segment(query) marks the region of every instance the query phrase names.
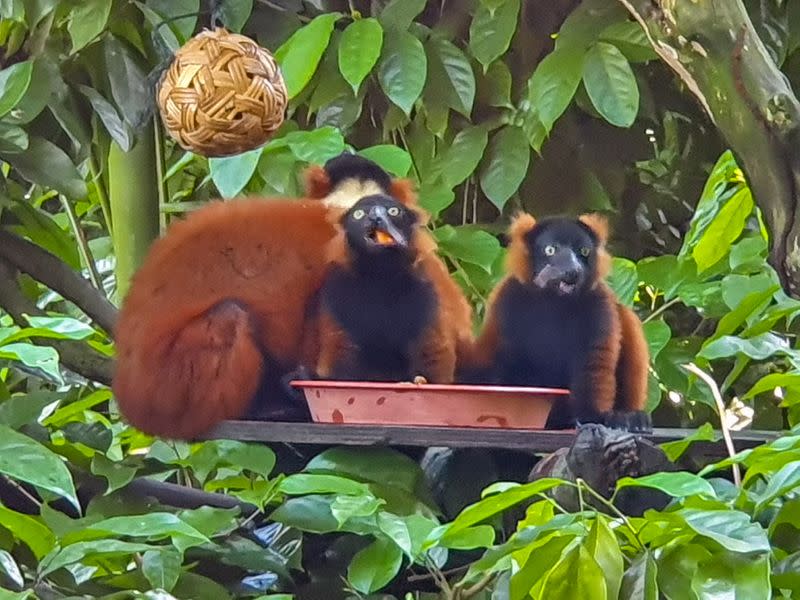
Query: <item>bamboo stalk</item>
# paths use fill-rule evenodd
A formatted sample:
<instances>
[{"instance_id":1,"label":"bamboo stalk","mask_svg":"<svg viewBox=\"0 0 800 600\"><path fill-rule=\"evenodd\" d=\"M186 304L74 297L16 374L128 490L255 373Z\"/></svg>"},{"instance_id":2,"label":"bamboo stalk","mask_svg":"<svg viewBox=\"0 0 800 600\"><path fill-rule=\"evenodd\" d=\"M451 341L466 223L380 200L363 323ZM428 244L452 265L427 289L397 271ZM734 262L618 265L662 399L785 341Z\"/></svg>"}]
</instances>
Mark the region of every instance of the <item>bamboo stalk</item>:
<instances>
[{"instance_id":1,"label":"bamboo stalk","mask_svg":"<svg viewBox=\"0 0 800 600\"><path fill-rule=\"evenodd\" d=\"M124 297L134 273L142 262L151 243L159 235L159 190L153 127L149 126L139 133L137 142L131 150L126 153L112 140L108 158L109 196L113 225L113 240L116 258L117 298Z\"/></svg>"}]
</instances>

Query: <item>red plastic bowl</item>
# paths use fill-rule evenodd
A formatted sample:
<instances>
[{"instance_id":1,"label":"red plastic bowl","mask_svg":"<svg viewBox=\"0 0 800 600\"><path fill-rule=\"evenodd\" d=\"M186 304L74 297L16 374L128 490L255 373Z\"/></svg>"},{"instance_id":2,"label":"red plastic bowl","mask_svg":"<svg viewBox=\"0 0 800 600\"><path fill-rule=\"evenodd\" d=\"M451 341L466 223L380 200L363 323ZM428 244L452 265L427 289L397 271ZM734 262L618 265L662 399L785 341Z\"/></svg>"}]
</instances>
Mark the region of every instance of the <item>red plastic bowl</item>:
<instances>
[{"instance_id":1,"label":"red plastic bowl","mask_svg":"<svg viewBox=\"0 0 800 600\"><path fill-rule=\"evenodd\" d=\"M325 423L424 426L441 426L487 428L544 429L553 401L565 401L569 390L550 388L423 384L334 381L314 381L292 381L291 386L303 389L313 421Z\"/></svg>"}]
</instances>

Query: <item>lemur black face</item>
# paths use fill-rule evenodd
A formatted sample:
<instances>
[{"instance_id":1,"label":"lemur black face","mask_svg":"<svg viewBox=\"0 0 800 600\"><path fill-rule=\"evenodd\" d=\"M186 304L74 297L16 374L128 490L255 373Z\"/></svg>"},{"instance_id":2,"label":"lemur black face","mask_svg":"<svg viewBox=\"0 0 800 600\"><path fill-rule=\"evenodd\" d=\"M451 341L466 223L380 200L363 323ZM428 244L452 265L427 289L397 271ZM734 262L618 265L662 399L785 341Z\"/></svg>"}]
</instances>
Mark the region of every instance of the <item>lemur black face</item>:
<instances>
[{"instance_id":1,"label":"lemur black face","mask_svg":"<svg viewBox=\"0 0 800 600\"><path fill-rule=\"evenodd\" d=\"M372 195L361 198L344 216L341 222L345 232L348 245L359 253L374 255L385 253L397 253L408 252L417 221L416 214L388 195Z\"/></svg>"},{"instance_id":2,"label":"lemur black face","mask_svg":"<svg viewBox=\"0 0 800 600\"><path fill-rule=\"evenodd\" d=\"M529 232L526 241L530 257L532 283L537 287L549 290L564 296L579 294L588 286L592 284L596 276L596 264L598 240L595 234L581 222L573 219L556 217L542 220Z\"/></svg>"}]
</instances>

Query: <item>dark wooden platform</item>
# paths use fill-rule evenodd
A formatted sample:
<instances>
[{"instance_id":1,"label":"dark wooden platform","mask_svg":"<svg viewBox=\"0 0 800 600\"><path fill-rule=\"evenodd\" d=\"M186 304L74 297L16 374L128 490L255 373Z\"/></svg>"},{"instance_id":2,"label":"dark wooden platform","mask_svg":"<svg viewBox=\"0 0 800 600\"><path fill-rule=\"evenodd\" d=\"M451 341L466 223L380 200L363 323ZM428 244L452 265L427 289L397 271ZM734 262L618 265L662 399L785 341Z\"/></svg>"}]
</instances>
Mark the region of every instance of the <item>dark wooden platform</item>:
<instances>
[{"instance_id":1,"label":"dark wooden platform","mask_svg":"<svg viewBox=\"0 0 800 600\"><path fill-rule=\"evenodd\" d=\"M515 430L507 429L355 425L340 424L263 422L259 421L226 421L206 435L204 439L229 439L270 443L368 446L377 445L423 447L440 446L458 448L488 448L522 450L537 453L548 453L571 444L574 437L574 431ZM762 444L778 437L779 432L748 431L734 433L734 444L737 451ZM660 443L682 439L693 434L696 430L688 429L657 428L651 435L644 436L656 443ZM714 442L695 442L693 450L709 456L726 456L727 452L722 441Z\"/></svg>"}]
</instances>

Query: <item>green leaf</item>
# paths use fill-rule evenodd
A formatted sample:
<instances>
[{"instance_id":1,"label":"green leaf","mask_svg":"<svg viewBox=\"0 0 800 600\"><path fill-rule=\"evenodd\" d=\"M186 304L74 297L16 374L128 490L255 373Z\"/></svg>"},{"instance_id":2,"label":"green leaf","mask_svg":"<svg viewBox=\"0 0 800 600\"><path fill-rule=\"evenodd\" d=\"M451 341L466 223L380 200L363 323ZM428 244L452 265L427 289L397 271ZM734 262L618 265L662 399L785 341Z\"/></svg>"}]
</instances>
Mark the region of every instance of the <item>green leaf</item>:
<instances>
[{"instance_id":1,"label":"green leaf","mask_svg":"<svg viewBox=\"0 0 800 600\"><path fill-rule=\"evenodd\" d=\"M330 41L335 22L341 17L341 13L333 12L319 15L306 25L296 31L274 54L280 66L287 87L288 97L293 98L303 90L313 76Z\"/></svg>"},{"instance_id":2,"label":"green leaf","mask_svg":"<svg viewBox=\"0 0 800 600\"><path fill-rule=\"evenodd\" d=\"M573 540L573 536L567 535L551 534L548 539L536 540L535 548L519 571L513 574L510 583L510 600L527 600L531 597L530 593L535 585L542 583L545 577L561 559L563 551Z\"/></svg>"},{"instance_id":3,"label":"green leaf","mask_svg":"<svg viewBox=\"0 0 800 600\"><path fill-rule=\"evenodd\" d=\"M431 70L429 77L433 80L439 80L445 87L445 93L448 105L469 119L473 106L476 86L475 77L470 63L462 51L450 41L438 36L430 36L427 47L430 53L428 63Z\"/></svg>"},{"instance_id":4,"label":"green leaf","mask_svg":"<svg viewBox=\"0 0 800 600\"><path fill-rule=\"evenodd\" d=\"M112 95L122 117L134 130L138 130L149 118L154 100L150 85L140 57L132 51L128 44L111 35L106 35L104 45L104 54L106 67Z\"/></svg>"},{"instance_id":5,"label":"green leaf","mask_svg":"<svg viewBox=\"0 0 800 600\"><path fill-rule=\"evenodd\" d=\"M401 31L406 31L413 21L416 16L420 14L425 7L426 0L391 0L383 9L378 17L379 20L385 28L392 28Z\"/></svg>"},{"instance_id":6,"label":"green leaf","mask_svg":"<svg viewBox=\"0 0 800 600\"><path fill-rule=\"evenodd\" d=\"M659 595L657 581L657 577L658 571L657 566L650 552L646 550L636 557L624 575L619 597L631 600L659 600Z\"/></svg>"},{"instance_id":7,"label":"green leaf","mask_svg":"<svg viewBox=\"0 0 800 600\"><path fill-rule=\"evenodd\" d=\"M182 556L178 551L169 547L160 550L150 550L144 553L142 557L142 572L146 578L154 588L162 589L168 592L172 590L181 574Z\"/></svg>"},{"instance_id":8,"label":"green leaf","mask_svg":"<svg viewBox=\"0 0 800 600\"><path fill-rule=\"evenodd\" d=\"M614 257L612 260L612 270L607 280L609 285L621 303L627 306L633 306L635 297L639 284L639 278L636 264L628 259Z\"/></svg>"},{"instance_id":9,"label":"green leaf","mask_svg":"<svg viewBox=\"0 0 800 600\"><path fill-rule=\"evenodd\" d=\"M378 71L378 79L382 89L392 103L409 115L414 104L421 94L426 82L427 66L427 58L422 43L413 35L405 31L391 31L386 34Z\"/></svg>"},{"instance_id":10,"label":"green leaf","mask_svg":"<svg viewBox=\"0 0 800 600\"><path fill-rule=\"evenodd\" d=\"M197 17L200 7L200 0L147 0L146 4L161 20L169 20L169 23L158 29L163 34L163 30L168 27L178 36L175 41L178 47L183 45L194 32L197 21Z\"/></svg>"},{"instance_id":11,"label":"green leaf","mask_svg":"<svg viewBox=\"0 0 800 600\"><path fill-rule=\"evenodd\" d=\"M0 122L0 154L15 153L23 151L27 149L29 144L28 136L25 130L20 127L2 122Z\"/></svg>"},{"instance_id":12,"label":"green leaf","mask_svg":"<svg viewBox=\"0 0 800 600\"><path fill-rule=\"evenodd\" d=\"M325 473L344 476L357 481L378 483L391 487L395 487L414 494L424 477L418 464L401 453L385 448L359 448L337 447L324 451L309 462L303 471L314 473Z\"/></svg>"},{"instance_id":13,"label":"green leaf","mask_svg":"<svg viewBox=\"0 0 800 600\"><path fill-rule=\"evenodd\" d=\"M495 538L495 529L490 525L479 525L463 529L454 534L448 534L444 536L440 542L440 545L447 548L457 550L470 550L480 548L489 548L494 544Z\"/></svg>"},{"instance_id":14,"label":"green leaf","mask_svg":"<svg viewBox=\"0 0 800 600\"><path fill-rule=\"evenodd\" d=\"M274 452L268 447L253 443L248 443L231 440L213 440L202 443L197 451L192 453L186 463L193 468L195 476L204 482L210 473L220 467L234 467L240 470L247 470L266 478L275 466L276 458Z\"/></svg>"},{"instance_id":15,"label":"green leaf","mask_svg":"<svg viewBox=\"0 0 800 600\"><path fill-rule=\"evenodd\" d=\"M637 22L626 20L614 23L605 28L600 34L599 39L602 41L611 43L619 49L630 62L646 62L650 60L654 60L659 57L649 42L646 34L642 28Z\"/></svg>"},{"instance_id":16,"label":"green leaf","mask_svg":"<svg viewBox=\"0 0 800 600\"><path fill-rule=\"evenodd\" d=\"M760 512L767 507L775 500L800 487L800 461L795 461L789 463L784 466L770 478L766 487L758 496L758 500L755 509L756 513Z\"/></svg>"},{"instance_id":17,"label":"green leaf","mask_svg":"<svg viewBox=\"0 0 800 600\"><path fill-rule=\"evenodd\" d=\"M158 540L171 536L176 547L181 550L186 547L195 546L208 542L208 538L173 514L164 512L152 512L148 514L128 516L112 517L87 526L75 533L67 535L63 542L84 539L86 534L96 534L147 538L149 540Z\"/></svg>"},{"instance_id":18,"label":"green leaf","mask_svg":"<svg viewBox=\"0 0 800 600\"><path fill-rule=\"evenodd\" d=\"M221 0L219 3L219 15L221 20L227 29L237 32L241 32L251 15L253 6L253 0Z\"/></svg>"},{"instance_id":19,"label":"green leaf","mask_svg":"<svg viewBox=\"0 0 800 600\"><path fill-rule=\"evenodd\" d=\"M421 207L431 215L432 218L436 218L440 212L451 206L455 199L455 195L452 189L444 183L438 183L436 184L424 184L420 187L419 194L419 202Z\"/></svg>"},{"instance_id":20,"label":"green leaf","mask_svg":"<svg viewBox=\"0 0 800 600\"><path fill-rule=\"evenodd\" d=\"M644 333L648 344L648 348L651 360L654 360L667 344L671 338L671 330L668 324L661 319L650 321L643 324Z\"/></svg>"},{"instance_id":21,"label":"green leaf","mask_svg":"<svg viewBox=\"0 0 800 600\"><path fill-rule=\"evenodd\" d=\"M733 333L752 316L760 315L763 310L769 303L775 293L780 289L780 285L775 284L762 291L756 291L751 293L744 297L732 311L722 317L719 322L712 338L715 339L724 335L728 335ZM737 286L741 289L741 287L737 281Z\"/></svg>"},{"instance_id":22,"label":"green leaf","mask_svg":"<svg viewBox=\"0 0 800 600\"><path fill-rule=\"evenodd\" d=\"M770 548L766 533L760 525L751 521L747 514L734 510L714 510L684 509L675 514L685 520L686 524L699 534L715 541L726 549L736 553L769 552Z\"/></svg>"},{"instance_id":23,"label":"green leaf","mask_svg":"<svg viewBox=\"0 0 800 600\"><path fill-rule=\"evenodd\" d=\"M732 243L739 237L744 229L746 222L753 210L754 204L750 189L745 187L733 195L722 207L708 226L692 251L692 256L697 264L700 274L715 264L730 252Z\"/></svg>"},{"instance_id":24,"label":"green leaf","mask_svg":"<svg viewBox=\"0 0 800 600\"><path fill-rule=\"evenodd\" d=\"M40 137L30 136L29 145L25 151L9 155L4 158L27 180L46 188L52 188L64 194L71 199L81 199L87 196L87 187L82 177L66 153L53 143Z\"/></svg>"},{"instance_id":25,"label":"green leaf","mask_svg":"<svg viewBox=\"0 0 800 600\"><path fill-rule=\"evenodd\" d=\"M480 266L487 272L491 272L491 268L501 251L500 243L495 237L481 229L465 226L454 227L449 225L445 225L436 229L434 233L441 251L450 255L459 260Z\"/></svg>"},{"instance_id":26,"label":"green leaf","mask_svg":"<svg viewBox=\"0 0 800 600\"><path fill-rule=\"evenodd\" d=\"M504 54L508 49L516 29L520 8L520 0L502 0L494 6L488 6L483 2L479 5L470 25L469 47L473 55L484 67L484 73L493 61Z\"/></svg>"},{"instance_id":27,"label":"green leaf","mask_svg":"<svg viewBox=\"0 0 800 600\"><path fill-rule=\"evenodd\" d=\"M488 134L486 128L481 126L469 126L457 133L449 147L443 153L437 157L436 168L441 174L448 187L453 188L460 184L473 174L483 156L488 140Z\"/></svg>"},{"instance_id":28,"label":"green leaf","mask_svg":"<svg viewBox=\"0 0 800 600\"><path fill-rule=\"evenodd\" d=\"M56 543L56 539L52 531L38 518L22 514L0 505L0 522L4 528L8 529L13 535L27 546L38 560L42 559L46 554L52 550Z\"/></svg>"},{"instance_id":29,"label":"green leaf","mask_svg":"<svg viewBox=\"0 0 800 600\"><path fill-rule=\"evenodd\" d=\"M364 594L369 594L382 588L392 580L398 574L402 561L402 553L399 547L392 541L384 538L378 538L371 544L356 554L348 568L348 579L353 588Z\"/></svg>"},{"instance_id":30,"label":"green leaf","mask_svg":"<svg viewBox=\"0 0 800 600\"><path fill-rule=\"evenodd\" d=\"M291 132L285 136L285 141L296 157L300 160L315 164L323 164L329 159L341 154L345 148L345 143L341 131L334 127L327 126L308 131L297 131Z\"/></svg>"},{"instance_id":31,"label":"green leaf","mask_svg":"<svg viewBox=\"0 0 800 600\"><path fill-rule=\"evenodd\" d=\"M333 494L356 495L370 494L369 489L365 484L341 477L332 475L320 474L298 473L287 477L280 482L279 491L289 495L322 494Z\"/></svg>"},{"instance_id":32,"label":"green leaf","mask_svg":"<svg viewBox=\"0 0 800 600\"><path fill-rule=\"evenodd\" d=\"M774 392L775 388L779 387L800 389L800 374L794 373L773 373L763 377L759 380L742 396L742 400L747 400L752 398L759 394L766 392Z\"/></svg>"},{"instance_id":33,"label":"green leaf","mask_svg":"<svg viewBox=\"0 0 800 600\"><path fill-rule=\"evenodd\" d=\"M747 339L731 336L723 336L702 348L699 356L711 360L736 356L741 354L757 360L763 360L771 356L784 352L789 349L788 341L771 332Z\"/></svg>"},{"instance_id":34,"label":"green leaf","mask_svg":"<svg viewBox=\"0 0 800 600\"><path fill-rule=\"evenodd\" d=\"M638 113L639 101L639 92L637 83L628 61L614 45L599 41L588 50L583 67L583 82L594 107L611 124L620 127L631 127Z\"/></svg>"},{"instance_id":35,"label":"green leaf","mask_svg":"<svg viewBox=\"0 0 800 600\"><path fill-rule=\"evenodd\" d=\"M505 62L501 61L496 61L490 66L485 74L479 79L478 92L481 99L484 103L492 106L506 108L512 108L511 96L512 80L511 72Z\"/></svg>"},{"instance_id":36,"label":"green leaf","mask_svg":"<svg viewBox=\"0 0 800 600\"><path fill-rule=\"evenodd\" d=\"M506 125L493 135L487 154L488 160L481 171L480 180L481 188L492 203L501 213L509 198L516 192L527 174L530 158L530 148L525 134L521 128L511 125Z\"/></svg>"},{"instance_id":37,"label":"green leaf","mask_svg":"<svg viewBox=\"0 0 800 600\"><path fill-rule=\"evenodd\" d=\"M607 598L614 599L618 598L623 576L624 566L623 557L617 539L604 520L599 514L595 519L586 541L586 549L600 567L604 575Z\"/></svg>"},{"instance_id":38,"label":"green leaf","mask_svg":"<svg viewBox=\"0 0 800 600\"><path fill-rule=\"evenodd\" d=\"M42 560L39 566L39 575L43 577L59 569L79 562L88 556L101 555L105 556L112 555L129 555L146 552L152 550L158 550L158 548L146 544L134 543L117 540L96 540L85 542L78 542L52 552Z\"/></svg>"},{"instance_id":39,"label":"green leaf","mask_svg":"<svg viewBox=\"0 0 800 600\"><path fill-rule=\"evenodd\" d=\"M88 324L74 318L63 316L54 317L40 316L27 316L26 319L32 327L51 331L66 339L81 340L90 337L96 333L94 329Z\"/></svg>"},{"instance_id":40,"label":"green leaf","mask_svg":"<svg viewBox=\"0 0 800 600\"><path fill-rule=\"evenodd\" d=\"M410 557L413 557L414 547L414 543L409 526L407 521L408 517L401 517L391 513L382 511L377 516L377 523L380 530L384 533L404 552Z\"/></svg>"},{"instance_id":41,"label":"green leaf","mask_svg":"<svg viewBox=\"0 0 800 600\"><path fill-rule=\"evenodd\" d=\"M557 49L546 56L537 66L528 83L528 98L546 132L550 131L556 121L563 113L569 105L580 83L582 75L584 58L583 53L572 47L564 49Z\"/></svg>"},{"instance_id":42,"label":"green leaf","mask_svg":"<svg viewBox=\"0 0 800 600\"><path fill-rule=\"evenodd\" d=\"M675 462L689 447L693 443L697 441L714 441L719 439L720 435L714 431L713 426L709 423L705 423L690 435L679 440L671 442L665 442L660 445L661 449L665 452L670 461Z\"/></svg>"},{"instance_id":43,"label":"green leaf","mask_svg":"<svg viewBox=\"0 0 800 600\"><path fill-rule=\"evenodd\" d=\"M393 175L400 177L406 177L412 165L411 157L407 151L394 145L382 144L363 149L358 154L377 163L382 168Z\"/></svg>"},{"instance_id":44,"label":"green leaf","mask_svg":"<svg viewBox=\"0 0 800 600\"><path fill-rule=\"evenodd\" d=\"M25 61L13 65L0 71L0 118L12 110L23 97L30 84L33 70L33 61Z\"/></svg>"},{"instance_id":45,"label":"green leaf","mask_svg":"<svg viewBox=\"0 0 800 600\"><path fill-rule=\"evenodd\" d=\"M8 552L4 550L0 550L0 583L5 581L10 583L15 589L22 589L25 582L21 572L13 556Z\"/></svg>"},{"instance_id":46,"label":"green leaf","mask_svg":"<svg viewBox=\"0 0 800 600\"><path fill-rule=\"evenodd\" d=\"M116 108L98 92L92 88L82 85L77 86L81 92L90 102L95 112L98 116L111 137L120 147L123 151L127 152L133 147L133 135L128 124L119 115Z\"/></svg>"},{"instance_id":47,"label":"green leaf","mask_svg":"<svg viewBox=\"0 0 800 600\"><path fill-rule=\"evenodd\" d=\"M683 497L695 495L705 495L711 497L715 497L714 489L708 481L694 474L680 471L682 472L671 472L657 473L641 477L635 479L628 477L620 479L617 485L617 489L622 489L628 487L645 487L657 489L673 497Z\"/></svg>"},{"instance_id":48,"label":"green leaf","mask_svg":"<svg viewBox=\"0 0 800 600\"><path fill-rule=\"evenodd\" d=\"M0 347L0 358L3 358L18 361L27 366L35 368L52 377L54 381L63 384L63 379L59 369L59 357L58 353L54 348L46 346L40 346L28 343L10 343Z\"/></svg>"},{"instance_id":49,"label":"green leaf","mask_svg":"<svg viewBox=\"0 0 800 600\"><path fill-rule=\"evenodd\" d=\"M43 409L50 404L57 401L62 398L62 395L54 392L44 391L37 391L23 394L15 395L0 404L0 424L7 425L13 429L17 429L27 424L32 423L38 419Z\"/></svg>"},{"instance_id":50,"label":"green leaf","mask_svg":"<svg viewBox=\"0 0 800 600\"><path fill-rule=\"evenodd\" d=\"M356 496L337 496L331 504L331 513L338 522L340 527L344 526L347 521L354 518L365 517L369 517L375 514L385 501L375 497L371 494Z\"/></svg>"},{"instance_id":51,"label":"green leaf","mask_svg":"<svg viewBox=\"0 0 800 600\"><path fill-rule=\"evenodd\" d=\"M210 158L208 161L211 178L223 198L232 198L241 192L254 174L263 150L261 147L238 155L218 158Z\"/></svg>"},{"instance_id":52,"label":"green leaf","mask_svg":"<svg viewBox=\"0 0 800 600\"><path fill-rule=\"evenodd\" d=\"M542 590L542 595L549 600L574 600L578 598L591 598L595 600L604 600L608 598L604 576L600 566L583 545L576 545L564 555L549 574Z\"/></svg>"},{"instance_id":53,"label":"green leaf","mask_svg":"<svg viewBox=\"0 0 800 600\"><path fill-rule=\"evenodd\" d=\"M339 523L331 512L332 498L325 496L312 495L288 499L270 514L270 519L288 526L304 531L316 533L327 533L338 531L340 527Z\"/></svg>"},{"instance_id":54,"label":"green leaf","mask_svg":"<svg viewBox=\"0 0 800 600\"><path fill-rule=\"evenodd\" d=\"M383 29L378 21L372 17L354 21L345 30L342 35L338 50L338 58L340 73L351 86L356 94L361 83L375 65L380 56L383 43Z\"/></svg>"},{"instance_id":55,"label":"green leaf","mask_svg":"<svg viewBox=\"0 0 800 600\"><path fill-rule=\"evenodd\" d=\"M729 262L732 271L739 271L758 272L763 268L767 247L767 241L760 236L747 237L732 246L730 251Z\"/></svg>"},{"instance_id":56,"label":"green leaf","mask_svg":"<svg viewBox=\"0 0 800 600\"><path fill-rule=\"evenodd\" d=\"M68 30L72 43L72 50L73 54L94 40L106 27L112 4L112 0L83 0L74 7L70 13Z\"/></svg>"},{"instance_id":57,"label":"green leaf","mask_svg":"<svg viewBox=\"0 0 800 600\"><path fill-rule=\"evenodd\" d=\"M138 470L138 467L128 466L120 462L110 460L102 454L98 453L92 458L91 467L91 472L96 475L100 475L106 479L108 483L106 494L110 493L127 485L134 477Z\"/></svg>"},{"instance_id":58,"label":"green leaf","mask_svg":"<svg viewBox=\"0 0 800 600\"><path fill-rule=\"evenodd\" d=\"M467 507L458 515L454 521L445 527L445 536L452 536L461 531L480 523L517 504L528 499L539 495L562 484L561 480L550 478L543 478L530 483L516 486L506 491L485 498Z\"/></svg>"}]
</instances>

